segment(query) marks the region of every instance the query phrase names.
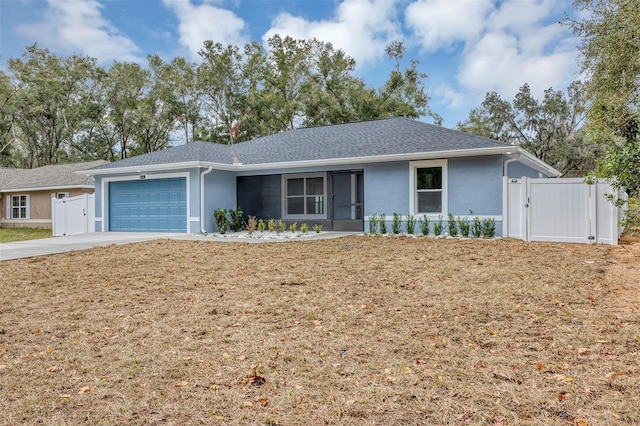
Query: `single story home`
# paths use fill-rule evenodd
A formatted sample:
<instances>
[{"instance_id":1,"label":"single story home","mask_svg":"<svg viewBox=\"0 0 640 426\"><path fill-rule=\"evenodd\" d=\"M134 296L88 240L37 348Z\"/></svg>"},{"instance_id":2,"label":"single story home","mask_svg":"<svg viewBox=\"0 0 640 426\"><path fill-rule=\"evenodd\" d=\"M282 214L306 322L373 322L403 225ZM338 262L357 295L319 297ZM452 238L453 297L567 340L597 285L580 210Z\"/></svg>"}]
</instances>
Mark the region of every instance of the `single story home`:
<instances>
[{"instance_id":1,"label":"single story home","mask_svg":"<svg viewBox=\"0 0 640 426\"><path fill-rule=\"evenodd\" d=\"M378 120L290 130L234 145L225 145L206 142L194 142L94 167L83 172L95 178L95 231L163 231L193 233L216 231L213 210L241 208L246 216L322 225L324 230L367 231L370 216L385 214L389 220L392 213L446 220L447 215L494 218L500 236L503 210L503 177L558 177L559 172L520 147L406 118L390 118Z\"/></svg>"},{"instance_id":2,"label":"single story home","mask_svg":"<svg viewBox=\"0 0 640 426\"><path fill-rule=\"evenodd\" d=\"M78 171L105 164L105 160L66 164L51 165L30 169L0 168L0 227L8 228L15 227L52 228L51 199L69 197L94 192L95 184L92 176L77 173Z\"/></svg>"}]
</instances>

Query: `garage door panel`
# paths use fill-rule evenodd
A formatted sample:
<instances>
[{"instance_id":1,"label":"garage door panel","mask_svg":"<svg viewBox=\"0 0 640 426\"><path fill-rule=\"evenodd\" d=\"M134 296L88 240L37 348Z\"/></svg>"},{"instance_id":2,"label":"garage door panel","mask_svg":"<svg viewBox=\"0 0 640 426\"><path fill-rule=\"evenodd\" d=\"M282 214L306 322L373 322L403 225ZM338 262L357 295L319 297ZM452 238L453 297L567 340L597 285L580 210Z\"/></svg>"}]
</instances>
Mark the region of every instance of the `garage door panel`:
<instances>
[{"instance_id":1,"label":"garage door panel","mask_svg":"<svg viewBox=\"0 0 640 426\"><path fill-rule=\"evenodd\" d=\"M154 179L139 181L129 181L111 182L109 188L109 227L111 231L153 231L186 232L187 216L186 178L169 178L165 179Z\"/></svg>"}]
</instances>

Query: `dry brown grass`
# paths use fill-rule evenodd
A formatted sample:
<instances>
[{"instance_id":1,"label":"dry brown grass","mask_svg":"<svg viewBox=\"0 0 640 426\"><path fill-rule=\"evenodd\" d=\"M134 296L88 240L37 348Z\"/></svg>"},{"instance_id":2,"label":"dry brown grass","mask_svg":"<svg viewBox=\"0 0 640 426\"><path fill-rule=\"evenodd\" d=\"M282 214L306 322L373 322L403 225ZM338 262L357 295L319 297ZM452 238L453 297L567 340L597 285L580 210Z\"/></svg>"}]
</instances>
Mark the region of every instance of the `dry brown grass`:
<instances>
[{"instance_id":1,"label":"dry brown grass","mask_svg":"<svg viewBox=\"0 0 640 426\"><path fill-rule=\"evenodd\" d=\"M0 291L0 424L255 424L266 425L379 424L390 425L433 424L573 424L606 425L640 423L640 333L638 304L620 304L639 294L639 283L608 274L611 249L601 246L525 243L511 240L452 240L354 236L335 240L262 244L222 243L165 240L1 263Z\"/></svg>"}]
</instances>

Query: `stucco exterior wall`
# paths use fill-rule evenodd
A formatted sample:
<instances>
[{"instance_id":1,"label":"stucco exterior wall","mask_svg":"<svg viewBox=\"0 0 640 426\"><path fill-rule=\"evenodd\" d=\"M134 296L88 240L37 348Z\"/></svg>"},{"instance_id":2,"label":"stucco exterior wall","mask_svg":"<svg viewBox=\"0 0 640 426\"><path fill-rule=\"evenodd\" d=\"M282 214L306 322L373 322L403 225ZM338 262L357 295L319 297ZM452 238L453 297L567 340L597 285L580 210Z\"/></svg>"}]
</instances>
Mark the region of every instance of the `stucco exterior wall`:
<instances>
[{"instance_id":1,"label":"stucco exterior wall","mask_svg":"<svg viewBox=\"0 0 640 426\"><path fill-rule=\"evenodd\" d=\"M86 194L90 194L94 192L94 188L64 188L56 190L28 191L21 191L2 193L0 197L0 227L11 228L25 227L50 229L52 225L51 214L51 199L58 193L68 193L70 197ZM29 195L29 219L8 219L7 204L7 199L12 196L19 196L22 195Z\"/></svg>"},{"instance_id":2,"label":"stucco exterior wall","mask_svg":"<svg viewBox=\"0 0 640 426\"><path fill-rule=\"evenodd\" d=\"M528 177L532 178L549 177L544 175L539 172L526 165L519 162L512 162L507 165L507 176L511 178L515 178Z\"/></svg>"},{"instance_id":3,"label":"stucco exterior wall","mask_svg":"<svg viewBox=\"0 0 640 426\"><path fill-rule=\"evenodd\" d=\"M219 208L224 209L234 209L237 207L236 198L236 174L233 172L213 170L212 172L205 175L204 180L205 184L204 199L204 230L207 232L217 232L217 228L213 216L214 211Z\"/></svg>"}]
</instances>

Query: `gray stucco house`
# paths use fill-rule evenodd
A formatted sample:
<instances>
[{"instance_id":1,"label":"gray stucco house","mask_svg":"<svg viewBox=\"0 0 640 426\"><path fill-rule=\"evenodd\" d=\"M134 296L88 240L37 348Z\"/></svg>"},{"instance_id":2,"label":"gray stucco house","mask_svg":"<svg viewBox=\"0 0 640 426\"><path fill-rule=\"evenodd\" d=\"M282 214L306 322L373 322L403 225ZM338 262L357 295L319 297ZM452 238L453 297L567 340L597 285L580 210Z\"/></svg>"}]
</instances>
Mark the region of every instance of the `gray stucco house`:
<instances>
[{"instance_id":1,"label":"gray stucco house","mask_svg":"<svg viewBox=\"0 0 640 426\"><path fill-rule=\"evenodd\" d=\"M494 218L500 236L503 210L503 177L558 177L560 173L522 148L406 118L390 118L379 120L291 130L234 145L195 142L94 167L83 172L95 178L96 231L162 231L195 233L216 231L213 213L216 208L230 209L241 208L245 215L322 225L324 230L346 230L367 231L369 217L384 213L446 219L448 212L458 216Z\"/></svg>"}]
</instances>

